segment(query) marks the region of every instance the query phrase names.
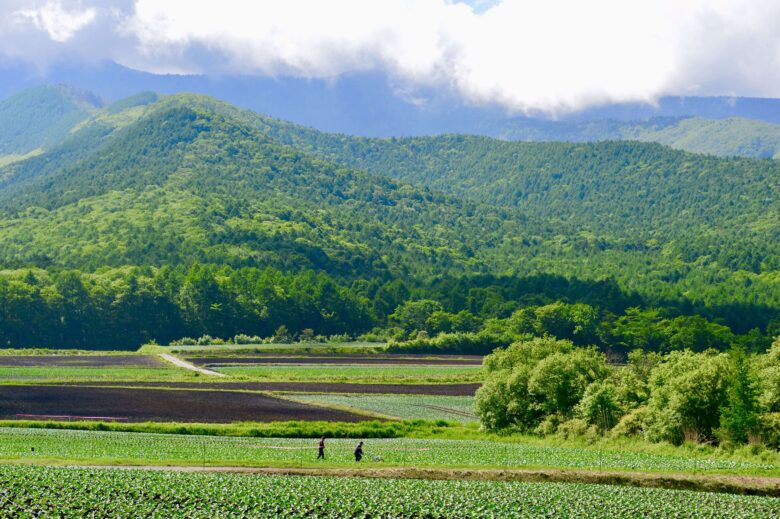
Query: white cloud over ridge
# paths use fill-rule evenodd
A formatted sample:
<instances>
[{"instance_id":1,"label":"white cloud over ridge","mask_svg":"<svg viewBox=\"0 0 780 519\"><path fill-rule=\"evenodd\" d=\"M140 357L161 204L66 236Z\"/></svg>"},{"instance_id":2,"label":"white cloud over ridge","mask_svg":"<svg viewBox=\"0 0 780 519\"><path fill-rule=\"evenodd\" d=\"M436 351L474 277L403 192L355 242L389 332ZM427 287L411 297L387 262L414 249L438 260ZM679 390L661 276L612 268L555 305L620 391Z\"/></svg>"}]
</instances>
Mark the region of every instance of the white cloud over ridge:
<instances>
[{"instance_id":1,"label":"white cloud over ridge","mask_svg":"<svg viewBox=\"0 0 780 519\"><path fill-rule=\"evenodd\" d=\"M332 79L349 72L384 71L406 93L418 88L445 88L472 104L498 104L512 111L562 112L608 102L651 101L662 95L723 95L780 96L780 3L776 0L520 0L455 2L443 0L291 0L270 1L222 0L218 2L193 0L73 0L67 10L61 0L48 0L36 9L16 11L63 46L79 39L78 31L96 20L95 11L114 10L114 15L96 18L113 25L111 35L122 44L80 46L94 55L102 48L111 50L105 57L135 68L158 73L252 74Z\"/></svg>"},{"instance_id":2,"label":"white cloud over ridge","mask_svg":"<svg viewBox=\"0 0 780 519\"><path fill-rule=\"evenodd\" d=\"M50 0L35 9L20 9L14 13L18 19L29 21L38 29L46 32L53 41L63 43L68 41L79 31L94 21L97 11L93 8L67 10L60 1Z\"/></svg>"}]
</instances>

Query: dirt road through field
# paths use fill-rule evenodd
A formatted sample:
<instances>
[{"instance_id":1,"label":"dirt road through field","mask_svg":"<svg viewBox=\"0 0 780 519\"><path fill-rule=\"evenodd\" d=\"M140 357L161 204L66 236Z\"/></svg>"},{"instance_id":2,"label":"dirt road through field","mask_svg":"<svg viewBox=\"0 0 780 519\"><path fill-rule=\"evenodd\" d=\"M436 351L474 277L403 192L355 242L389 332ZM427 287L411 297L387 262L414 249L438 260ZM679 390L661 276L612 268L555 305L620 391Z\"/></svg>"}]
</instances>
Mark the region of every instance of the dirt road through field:
<instances>
[{"instance_id":1,"label":"dirt road through field","mask_svg":"<svg viewBox=\"0 0 780 519\"><path fill-rule=\"evenodd\" d=\"M227 375L215 371L193 365L192 363L186 361L169 354L160 354L160 357L169 362L179 367L200 373L205 375L221 377L225 377Z\"/></svg>"}]
</instances>

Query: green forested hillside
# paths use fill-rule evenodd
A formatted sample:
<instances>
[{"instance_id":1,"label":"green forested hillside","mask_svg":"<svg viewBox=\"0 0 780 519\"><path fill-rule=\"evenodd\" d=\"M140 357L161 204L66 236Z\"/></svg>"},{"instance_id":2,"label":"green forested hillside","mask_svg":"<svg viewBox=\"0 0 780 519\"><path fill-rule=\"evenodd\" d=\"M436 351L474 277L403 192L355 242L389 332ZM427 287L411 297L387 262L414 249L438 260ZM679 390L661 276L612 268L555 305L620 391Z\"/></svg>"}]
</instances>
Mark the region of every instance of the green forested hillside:
<instances>
[{"instance_id":1,"label":"green forested hillside","mask_svg":"<svg viewBox=\"0 0 780 519\"><path fill-rule=\"evenodd\" d=\"M644 141L661 143L677 149L693 152L724 156L736 156L758 158L780 158L780 125L742 118L733 118L713 120L697 118L686 118L673 125L662 128L637 128L637 130L628 129L623 134L623 138L633 138Z\"/></svg>"},{"instance_id":2,"label":"green forested hillside","mask_svg":"<svg viewBox=\"0 0 780 519\"><path fill-rule=\"evenodd\" d=\"M660 143L685 151L723 156L737 156L755 158L777 158L780 153L780 125L743 118L708 119L697 117L661 117L640 121L599 120L582 122L562 121L548 121L525 118L510 120L502 125L481 128L479 133L507 140L536 142L547 141L578 142L592 142L608 140L635 140Z\"/></svg>"},{"instance_id":3,"label":"green forested hillside","mask_svg":"<svg viewBox=\"0 0 780 519\"><path fill-rule=\"evenodd\" d=\"M0 159L18 158L36 150L45 149L57 144L67 136L68 132L80 122L98 109L102 103L99 98L87 92L80 91L64 86L44 86L25 91L7 99L0 101Z\"/></svg>"},{"instance_id":4,"label":"green forested hillside","mask_svg":"<svg viewBox=\"0 0 780 519\"><path fill-rule=\"evenodd\" d=\"M508 236L521 237L526 231L521 217L514 213L477 210L479 206L308 157L297 150L275 143L256 129L212 111L188 107L165 106L101 138L90 137L84 147L78 144L100 126L85 127L83 132L50 153L7 167L1 175L6 179L0 194L0 210L5 216L0 234L0 260L7 266L32 265L95 269L99 266L185 264L197 261L243 266L320 269L339 276L370 276L385 272L431 275L439 271L483 271L493 260L488 251Z\"/></svg>"},{"instance_id":5,"label":"green forested hillside","mask_svg":"<svg viewBox=\"0 0 780 519\"><path fill-rule=\"evenodd\" d=\"M148 92L92 113L47 152L0 168L0 268L0 340L11 345L56 345L66 340L84 347L114 341L128 346L152 338L163 340L204 333L226 337L239 333L270 334L283 324L294 334L310 327L316 333L362 333L376 326L408 338L416 332L475 332L526 307L554 304L556 300L594 305L588 321L601 323L589 339L608 346L626 344L624 327L640 327L657 349L729 343L732 331L744 335L743 343L755 346L780 323L780 220L778 213L780 175L775 161L719 158L679 152L657 144L610 142L592 144L516 143L467 136L397 139L366 139L326 134L254 114L203 96L179 95L160 98ZM406 324L395 309L419 299L430 314ZM574 339L566 326L539 324L539 330ZM696 313L711 321L689 320ZM42 323L31 332L29 319Z\"/></svg>"}]
</instances>

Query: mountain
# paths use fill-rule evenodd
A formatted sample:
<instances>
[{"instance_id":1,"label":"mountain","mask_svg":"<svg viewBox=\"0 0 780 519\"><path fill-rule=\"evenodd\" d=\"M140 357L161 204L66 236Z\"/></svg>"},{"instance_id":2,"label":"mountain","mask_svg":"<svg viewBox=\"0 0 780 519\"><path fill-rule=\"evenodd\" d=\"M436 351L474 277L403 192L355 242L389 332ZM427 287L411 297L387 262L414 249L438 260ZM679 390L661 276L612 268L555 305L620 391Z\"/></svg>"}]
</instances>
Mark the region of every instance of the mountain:
<instances>
[{"instance_id":1,"label":"mountain","mask_svg":"<svg viewBox=\"0 0 780 519\"><path fill-rule=\"evenodd\" d=\"M766 326L780 307L780 191L778 162L691 154L653 143L619 141L595 143L527 143L458 135L390 139L360 138L322 132L262 115L201 95L160 96L147 91L97 110L75 126L59 144L34 157L0 168L0 266L12 269L37 268L56 273L68 268L91 272L135 266L154 269L209 264L236 269L271 268L290 273L312 270L359 288L360 297L374 297L378 284L402 281L417 284L453 276L504 275L517 279L541 276L612 283L626 294L636 294L649 304L673 305L722 318L737 330ZM464 281L460 293L476 307L511 308L493 288ZM387 303L383 315L395 308Z\"/></svg>"},{"instance_id":2,"label":"mountain","mask_svg":"<svg viewBox=\"0 0 780 519\"><path fill-rule=\"evenodd\" d=\"M36 265L41 267L95 269L102 266L188 264L195 262L300 270L309 268L348 278L412 274L419 277L445 272L485 272L493 261L486 238L500 244L506 236L524 236L523 216L512 210L481 211L478 205L314 158L302 151L279 143L240 117L245 113L209 99L180 95L153 102L145 95L140 101L111 106L92 117L57 148L0 170L0 211L3 215L0 233L0 261L6 266Z\"/></svg>"},{"instance_id":3,"label":"mountain","mask_svg":"<svg viewBox=\"0 0 780 519\"><path fill-rule=\"evenodd\" d=\"M94 94L65 86L43 86L24 91L0 102L0 163L7 163L29 154L37 153L62 141L77 124L98 110L102 105L102 101Z\"/></svg>"},{"instance_id":4,"label":"mountain","mask_svg":"<svg viewBox=\"0 0 780 519\"><path fill-rule=\"evenodd\" d=\"M111 62L92 64L64 62L52 65L43 75L20 63L0 63L0 98L39 84L63 83L94 91L103 98L116 101L143 91L171 94L186 92L207 94L243 108L325 131L363 136L387 137L415 136L457 133L480 135L510 140L586 142L629 139L657 142L687 151L761 158L776 156L780 121L780 99L717 97L667 97L659 99L656 104L634 103L610 104L561 115L556 120L538 113L533 117L518 117L497 106L471 106L444 91L431 89L405 94L383 75L374 73L351 74L332 81L284 77L276 78L240 76L157 75L136 71Z\"/></svg>"},{"instance_id":5,"label":"mountain","mask_svg":"<svg viewBox=\"0 0 780 519\"><path fill-rule=\"evenodd\" d=\"M645 120L625 121L610 119L588 121L544 121L528 118L519 118L485 128L480 128L474 133L493 136L506 140L535 142L546 141L577 142L595 142L609 140L635 140L660 143L685 151L723 156L738 156L756 158L777 158L780 154L780 125L741 117L718 119L708 119L697 117L656 117Z\"/></svg>"}]
</instances>

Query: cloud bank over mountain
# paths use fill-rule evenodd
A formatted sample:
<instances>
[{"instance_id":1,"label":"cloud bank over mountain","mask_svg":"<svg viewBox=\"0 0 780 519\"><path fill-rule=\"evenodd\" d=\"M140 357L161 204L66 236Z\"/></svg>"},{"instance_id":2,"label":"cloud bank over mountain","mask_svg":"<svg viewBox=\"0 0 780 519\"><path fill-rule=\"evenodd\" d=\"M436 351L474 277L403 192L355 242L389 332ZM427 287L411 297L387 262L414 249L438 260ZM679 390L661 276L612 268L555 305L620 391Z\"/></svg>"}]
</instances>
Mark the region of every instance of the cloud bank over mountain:
<instances>
[{"instance_id":1,"label":"cloud bank over mountain","mask_svg":"<svg viewBox=\"0 0 780 519\"><path fill-rule=\"evenodd\" d=\"M223 75L237 74L338 80L344 74L378 71L388 75L399 93L414 100L416 91L433 88L450 92L469 104L501 106L512 112L560 113L612 102L652 102L662 95L724 95L780 97L780 3L773 0L592 0L519 0L456 2L441 0L361 0L250 2L239 0L196 2L188 0L8 0L0 8L0 56L32 61L43 67L60 59L112 60L134 69L157 73Z\"/></svg>"}]
</instances>

